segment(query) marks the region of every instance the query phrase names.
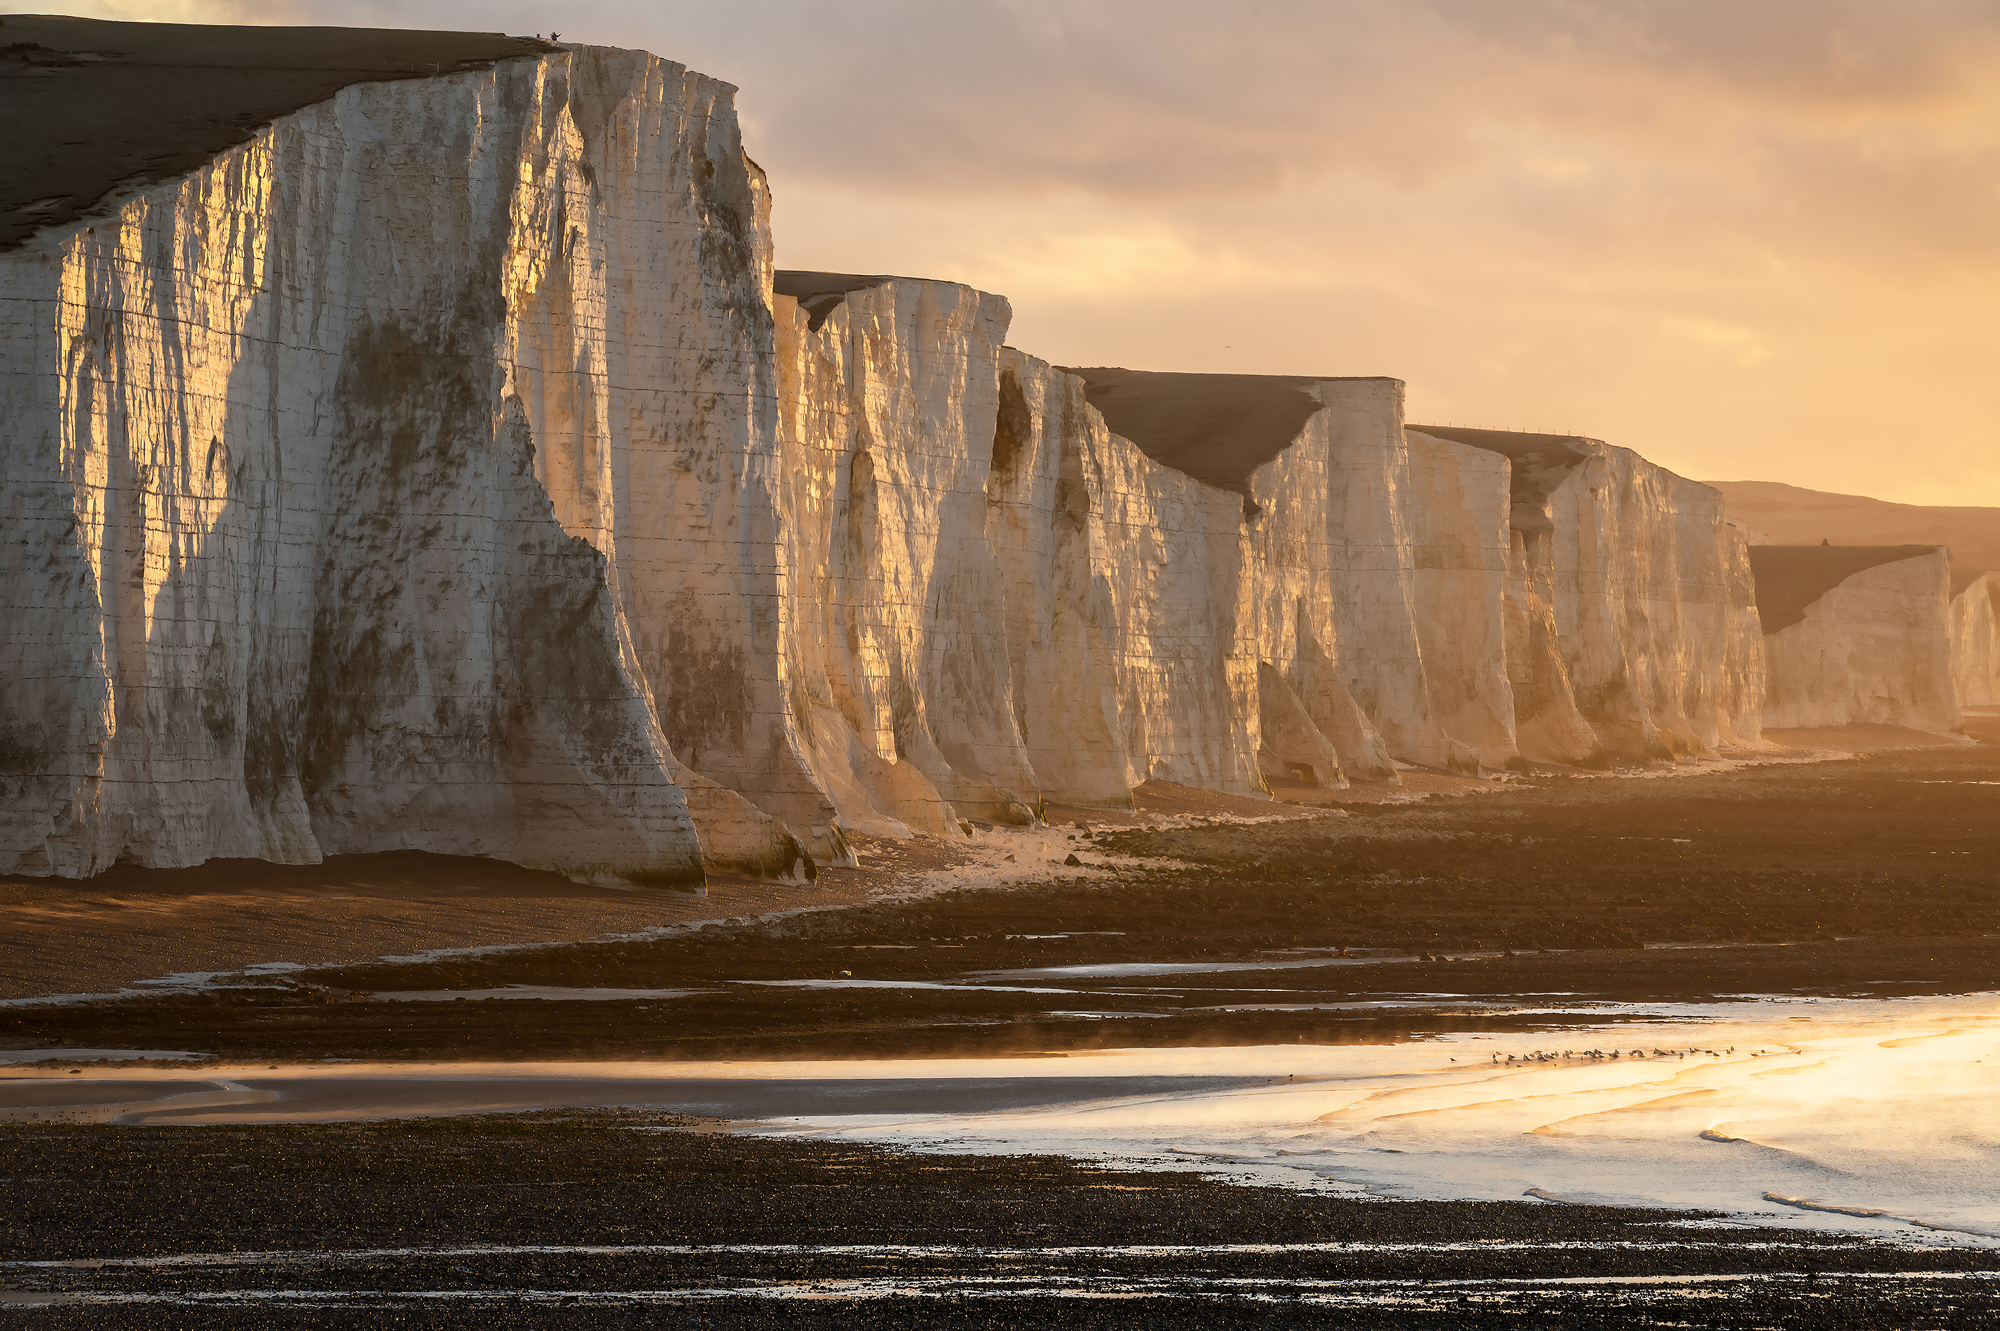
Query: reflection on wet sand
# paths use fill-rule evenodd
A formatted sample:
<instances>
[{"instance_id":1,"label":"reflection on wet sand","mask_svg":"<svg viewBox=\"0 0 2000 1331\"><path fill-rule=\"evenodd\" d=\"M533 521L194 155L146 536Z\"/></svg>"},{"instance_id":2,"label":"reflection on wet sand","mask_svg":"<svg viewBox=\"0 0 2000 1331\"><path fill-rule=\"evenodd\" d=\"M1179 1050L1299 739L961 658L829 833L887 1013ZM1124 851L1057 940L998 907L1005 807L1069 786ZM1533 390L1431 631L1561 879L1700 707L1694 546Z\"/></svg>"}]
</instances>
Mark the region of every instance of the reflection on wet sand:
<instances>
[{"instance_id":1,"label":"reflection on wet sand","mask_svg":"<svg viewBox=\"0 0 2000 1331\"><path fill-rule=\"evenodd\" d=\"M1317 1183L1379 1196L1499 1200L1531 1195L1549 1200L1712 1209L1774 1223L2000 1243L2000 1123L1990 1111L2000 1072L2000 1002L1992 995L1921 1001L1798 1000L1661 1021L1538 1036L1534 1048L1514 1037L1454 1037L1447 1042L1337 1050L1150 1051L1112 1058L1159 1071L1236 1066L1290 1074L1284 1082L1163 1098L897 1122L808 1117L802 1127L937 1149L1048 1151L1124 1159L1161 1153L1249 1171L1264 1180Z\"/></svg>"},{"instance_id":2,"label":"reflection on wet sand","mask_svg":"<svg viewBox=\"0 0 2000 1331\"><path fill-rule=\"evenodd\" d=\"M1396 1045L1119 1050L1045 1058L730 1063L328 1064L184 1071L25 1072L0 1081L0 1120L165 1124L296 1122L633 1104L743 1121L770 1132L829 1133L945 1151L1044 1152L1247 1174L1263 1181L1382 1197L1553 1201L1711 1209L1768 1223L2000 1246L2000 1124L1990 1112L2000 1061L2000 1000L1991 994L1928 1000L1799 999L1728 1006L1655 1004L1615 1026L1580 1025L1535 1036L1467 1035Z\"/></svg>"}]
</instances>

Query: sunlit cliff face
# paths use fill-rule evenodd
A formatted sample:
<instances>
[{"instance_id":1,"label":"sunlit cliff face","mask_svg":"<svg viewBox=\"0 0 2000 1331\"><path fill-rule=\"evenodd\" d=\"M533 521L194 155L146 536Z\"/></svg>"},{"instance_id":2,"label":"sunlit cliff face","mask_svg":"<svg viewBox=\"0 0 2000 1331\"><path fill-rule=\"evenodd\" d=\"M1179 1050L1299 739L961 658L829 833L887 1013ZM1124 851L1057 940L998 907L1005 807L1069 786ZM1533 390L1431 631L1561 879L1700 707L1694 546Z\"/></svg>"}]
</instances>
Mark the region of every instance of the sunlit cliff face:
<instances>
[{"instance_id":1,"label":"sunlit cliff face","mask_svg":"<svg viewBox=\"0 0 2000 1331\"><path fill-rule=\"evenodd\" d=\"M789 267L949 276L1013 299L1016 343L1057 363L1319 374L1391 374L1409 380L1413 419L1588 433L1620 441L1688 475L1762 478L1922 503L2000 503L2000 389L1988 371L1990 314L2000 290L2000 86L1991 79L2000 14L1980 0L1619 0L1585 5L1566 0L1273 0L1250 7L1167 0L1023 0L1005 5L933 6L909 0L653 6L603 1L563 7L564 38L650 49L741 85L748 143L777 183L780 261ZM538 30L555 21L543 5L442 0L388 3L98 0L71 8L102 17Z\"/></svg>"}]
</instances>

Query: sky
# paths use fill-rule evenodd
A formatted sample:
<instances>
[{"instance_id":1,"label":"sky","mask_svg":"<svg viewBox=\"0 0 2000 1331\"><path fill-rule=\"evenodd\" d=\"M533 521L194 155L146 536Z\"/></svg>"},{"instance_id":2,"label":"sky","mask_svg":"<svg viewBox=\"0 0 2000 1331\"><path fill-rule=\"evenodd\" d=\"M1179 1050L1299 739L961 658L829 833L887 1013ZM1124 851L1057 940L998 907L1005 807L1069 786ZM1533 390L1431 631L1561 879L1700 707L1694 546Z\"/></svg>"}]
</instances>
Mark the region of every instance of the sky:
<instances>
[{"instance_id":1,"label":"sky","mask_svg":"<svg viewBox=\"0 0 2000 1331\"><path fill-rule=\"evenodd\" d=\"M1696 479L1761 479L1920 504L2000 504L2000 8L2000 0L1128 0L588 0L556 6L452 0L90 0L59 11L109 18L502 30L646 49L737 85L747 149L771 174L779 266L952 278L1011 299L1013 344L1053 362L1166 370L1399 377L1406 381L1411 422L1570 432L1608 439Z\"/></svg>"}]
</instances>

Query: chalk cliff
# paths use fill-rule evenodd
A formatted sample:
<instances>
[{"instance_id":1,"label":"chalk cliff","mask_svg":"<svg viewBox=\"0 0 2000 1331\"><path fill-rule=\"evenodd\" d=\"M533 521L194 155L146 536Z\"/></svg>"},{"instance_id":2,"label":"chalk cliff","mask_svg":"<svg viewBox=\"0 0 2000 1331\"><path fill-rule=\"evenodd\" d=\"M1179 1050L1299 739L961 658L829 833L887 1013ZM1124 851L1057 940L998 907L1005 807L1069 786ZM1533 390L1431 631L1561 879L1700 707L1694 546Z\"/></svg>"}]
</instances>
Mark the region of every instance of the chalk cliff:
<instances>
[{"instance_id":1,"label":"chalk cliff","mask_svg":"<svg viewBox=\"0 0 2000 1331\"><path fill-rule=\"evenodd\" d=\"M1758 741L1766 666L1746 541L1740 532L1725 525L1720 497L1708 487L1680 477L1630 451L1592 441L1590 456L1552 493L1554 614L1579 709L1612 754L1657 758Z\"/></svg>"},{"instance_id":2,"label":"chalk cliff","mask_svg":"<svg viewBox=\"0 0 2000 1331\"><path fill-rule=\"evenodd\" d=\"M1888 724L1947 734L1963 733L1963 723L1954 689L1949 609L1950 560L1944 548L1919 546L1876 547L1762 545L1750 548L1768 660L1763 722L1771 728Z\"/></svg>"},{"instance_id":3,"label":"chalk cliff","mask_svg":"<svg viewBox=\"0 0 2000 1331\"><path fill-rule=\"evenodd\" d=\"M974 821L1027 823L1044 801L1119 806L1151 778L1252 795L1272 781L1396 780L1398 762L1477 773L1524 757L1576 763L1668 758L1756 740L1766 658L1742 535L1724 526L1714 492L1596 440L1405 426L1399 380L1062 370L1005 345L1007 301L948 281L775 270L764 176L742 153L728 86L643 53L442 34L349 35L355 64L300 78L297 105L251 75L318 40L264 28L245 38L243 116L218 118L194 163L152 179L71 183L45 216L14 209L0 254L0 512L0 871L87 875L120 860L167 867L232 855L291 862L398 847L503 858L592 880L689 885L708 863L785 874L852 857L850 834L962 836ZM58 21L46 39L138 26L171 57L168 27ZM401 68L400 40L417 41L438 73ZM135 127L133 160L166 161Z\"/></svg>"},{"instance_id":4,"label":"chalk cliff","mask_svg":"<svg viewBox=\"0 0 2000 1331\"><path fill-rule=\"evenodd\" d=\"M755 181L737 145L729 87L642 53L587 50L519 55L448 76L357 83L273 121L201 168L0 254L0 406L7 428L0 496L13 536L0 551L0 728L0 869L78 875L124 860L167 867L228 855L310 863L327 854L405 848L494 856L587 878L670 884L701 881L701 856L687 801L707 808L735 857L791 865L798 847L736 796L683 781L658 720L663 690L647 670L670 650L647 555L678 531L633 510L671 497L624 474L634 438L660 469L707 467L702 496L723 531L714 600L754 605L758 539L727 506L771 403Z\"/></svg>"},{"instance_id":5,"label":"chalk cliff","mask_svg":"<svg viewBox=\"0 0 2000 1331\"><path fill-rule=\"evenodd\" d=\"M1620 759L1666 759L1759 741L1764 662L1745 538L1724 523L1720 497L1710 487L1686 480L1628 450L1581 437L1423 426L1423 432L1506 456L1509 461L1506 661L1515 687L1515 739L1525 756L1570 764Z\"/></svg>"},{"instance_id":6,"label":"chalk cliff","mask_svg":"<svg viewBox=\"0 0 2000 1331\"><path fill-rule=\"evenodd\" d=\"M988 460L998 400L995 366L1011 312L1005 300L950 283L878 278L837 300L803 308L796 294L775 294L782 505L773 531L795 576L778 616L786 642L781 668L797 761L832 802L842 826L868 832L957 832L959 816L1030 823L1036 784L1010 705L1002 565L986 526Z\"/></svg>"},{"instance_id":7,"label":"chalk cliff","mask_svg":"<svg viewBox=\"0 0 2000 1331\"><path fill-rule=\"evenodd\" d=\"M1010 348L999 365L1003 410L996 424L990 526L1009 557L1009 618L1018 629L1009 662L1021 725L1038 775L1053 798L1090 803L1129 803L1131 786L1156 778L1241 794L1261 789L1259 762L1262 708L1241 497L1157 463L1111 430L1087 399L1085 381Z\"/></svg>"},{"instance_id":8,"label":"chalk cliff","mask_svg":"<svg viewBox=\"0 0 2000 1331\"><path fill-rule=\"evenodd\" d=\"M1004 820L1038 799L1120 805L1137 783L1158 778L1246 794L1273 778L1337 785L1350 777L1396 780L1396 760L1473 772L1529 755L1567 762L1671 757L1757 739L1763 658L1743 537L1723 526L1717 496L1621 450L1578 439L1548 458L1511 456L1499 436L1467 443L1405 428L1397 380L1064 371L1000 343L1005 307L965 287L911 278L780 272L777 287L784 440L796 451L795 566L822 571L801 612L798 712L812 765L850 827L878 817L914 826L935 807Z\"/></svg>"},{"instance_id":9,"label":"chalk cliff","mask_svg":"<svg viewBox=\"0 0 2000 1331\"><path fill-rule=\"evenodd\" d=\"M1950 604L1950 633L1951 673L1960 706L2000 707L2000 572L1987 572L1971 582Z\"/></svg>"}]
</instances>

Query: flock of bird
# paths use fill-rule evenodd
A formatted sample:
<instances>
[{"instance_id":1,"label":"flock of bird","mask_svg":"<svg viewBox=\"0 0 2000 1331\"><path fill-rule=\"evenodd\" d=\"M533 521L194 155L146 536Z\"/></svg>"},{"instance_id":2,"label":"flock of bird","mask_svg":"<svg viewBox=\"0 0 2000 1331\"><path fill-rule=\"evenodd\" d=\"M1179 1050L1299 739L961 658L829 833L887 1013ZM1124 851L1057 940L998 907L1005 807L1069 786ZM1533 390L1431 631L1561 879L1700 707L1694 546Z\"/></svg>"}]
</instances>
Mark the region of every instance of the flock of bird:
<instances>
[{"instance_id":1,"label":"flock of bird","mask_svg":"<svg viewBox=\"0 0 2000 1331\"><path fill-rule=\"evenodd\" d=\"M1532 1063L1546 1063L1575 1059L1598 1060L1614 1060L1622 1058L1671 1058L1683 1061L1690 1056L1706 1055L1717 1058L1735 1054L1735 1046L1722 1051L1690 1047L1684 1050L1652 1049L1611 1050L1557 1051L1535 1051L1526 1055L1502 1055L1496 1052L1490 1056L1493 1064L1500 1066L1515 1066ZM1765 1051L1760 1050L1750 1056L1761 1056Z\"/></svg>"}]
</instances>

